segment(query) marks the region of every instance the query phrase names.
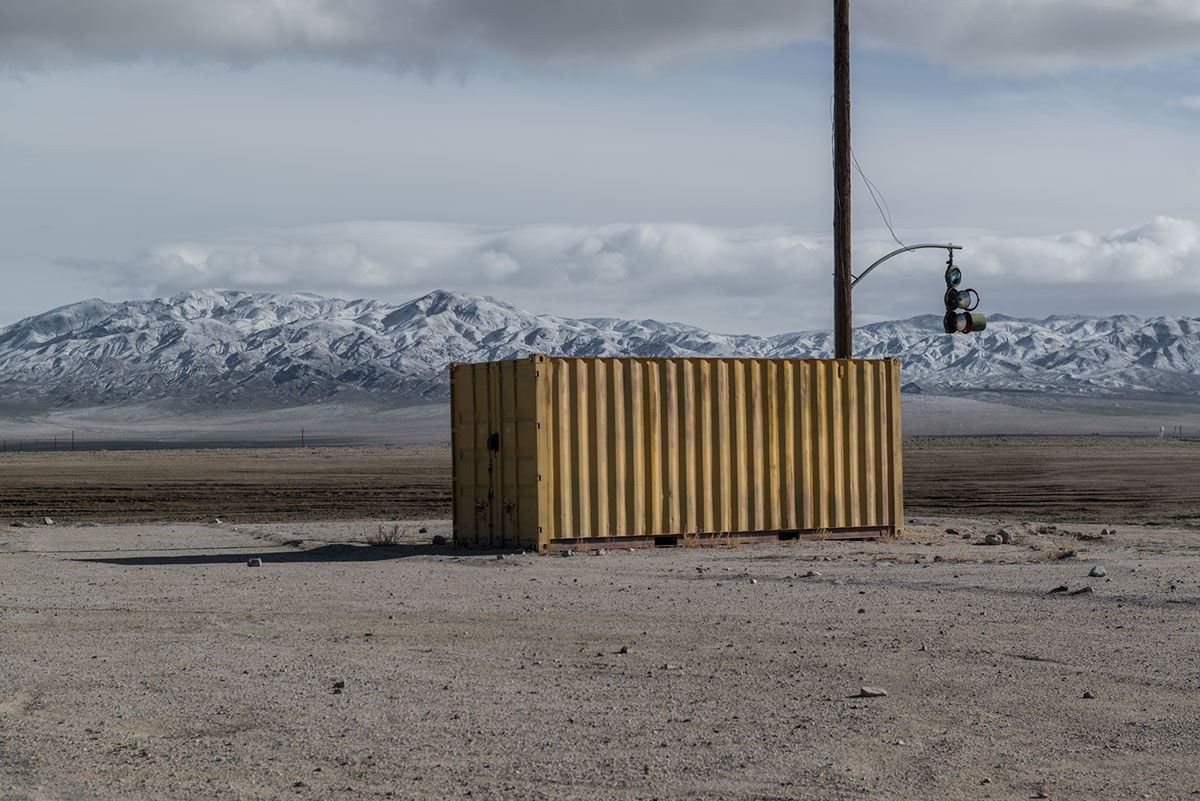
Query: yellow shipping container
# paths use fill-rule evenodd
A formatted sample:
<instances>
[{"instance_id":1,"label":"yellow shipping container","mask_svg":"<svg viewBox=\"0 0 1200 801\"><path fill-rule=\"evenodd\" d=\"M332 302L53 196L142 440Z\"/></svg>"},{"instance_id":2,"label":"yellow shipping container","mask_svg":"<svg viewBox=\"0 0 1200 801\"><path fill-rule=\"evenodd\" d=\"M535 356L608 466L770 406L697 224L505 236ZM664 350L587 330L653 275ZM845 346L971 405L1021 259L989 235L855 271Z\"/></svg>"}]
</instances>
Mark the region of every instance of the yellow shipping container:
<instances>
[{"instance_id":1,"label":"yellow shipping container","mask_svg":"<svg viewBox=\"0 0 1200 801\"><path fill-rule=\"evenodd\" d=\"M903 528L898 359L860 360L565 358L536 355L517 360L451 365L454 537L459 546L540 549L636 543L678 544L707 537L762 535L785 538L809 534L865 537L898 535Z\"/></svg>"}]
</instances>

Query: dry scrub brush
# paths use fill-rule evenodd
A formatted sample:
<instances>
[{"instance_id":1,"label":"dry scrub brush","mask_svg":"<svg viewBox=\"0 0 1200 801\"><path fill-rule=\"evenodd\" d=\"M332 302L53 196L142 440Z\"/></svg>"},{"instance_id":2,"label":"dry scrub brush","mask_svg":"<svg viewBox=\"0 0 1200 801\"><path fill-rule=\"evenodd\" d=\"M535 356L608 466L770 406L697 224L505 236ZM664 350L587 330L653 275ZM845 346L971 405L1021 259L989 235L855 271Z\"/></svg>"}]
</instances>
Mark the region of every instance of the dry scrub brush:
<instances>
[{"instance_id":1,"label":"dry scrub brush","mask_svg":"<svg viewBox=\"0 0 1200 801\"><path fill-rule=\"evenodd\" d=\"M384 525L379 525L375 533L366 535L365 541L368 545L376 547L383 547L394 546L400 544L401 540L410 538L408 530L402 530L399 524L394 524L389 527Z\"/></svg>"}]
</instances>

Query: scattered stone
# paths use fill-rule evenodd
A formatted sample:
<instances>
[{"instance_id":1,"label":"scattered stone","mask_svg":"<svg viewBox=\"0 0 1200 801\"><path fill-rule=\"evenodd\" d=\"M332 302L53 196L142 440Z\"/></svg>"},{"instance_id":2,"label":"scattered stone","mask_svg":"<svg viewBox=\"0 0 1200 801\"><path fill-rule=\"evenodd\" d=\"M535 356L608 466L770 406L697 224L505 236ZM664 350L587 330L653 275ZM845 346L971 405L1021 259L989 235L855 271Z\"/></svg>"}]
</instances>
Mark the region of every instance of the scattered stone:
<instances>
[{"instance_id":1,"label":"scattered stone","mask_svg":"<svg viewBox=\"0 0 1200 801\"><path fill-rule=\"evenodd\" d=\"M618 651L619 654L628 654L629 652L629 648L627 645L623 645Z\"/></svg>"},{"instance_id":2,"label":"scattered stone","mask_svg":"<svg viewBox=\"0 0 1200 801\"><path fill-rule=\"evenodd\" d=\"M671 663L665 663L662 669L670 671L673 670L681 670L682 666Z\"/></svg>"},{"instance_id":3,"label":"scattered stone","mask_svg":"<svg viewBox=\"0 0 1200 801\"><path fill-rule=\"evenodd\" d=\"M1103 537L1109 536L1111 532L1108 528L1102 528L1099 533L1100 536Z\"/></svg>"},{"instance_id":4,"label":"scattered stone","mask_svg":"<svg viewBox=\"0 0 1200 801\"><path fill-rule=\"evenodd\" d=\"M306 782L302 781L296 781L292 786L296 788L305 788L309 786Z\"/></svg>"},{"instance_id":5,"label":"scattered stone","mask_svg":"<svg viewBox=\"0 0 1200 801\"><path fill-rule=\"evenodd\" d=\"M873 563L873 566L878 567L889 567L893 566L893 563L889 561L879 561Z\"/></svg>"},{"instance_id":6,"label":"scattered stone","mask_svg":"<svg viewBox=\"0 0 1200 801\"><path fill-rule=\"evenodd\" d=\"M1096 696L1090 691L1085 691L1082 696L1082 698L1087 699L1094 699Z\"/></svg>"},{"instance_id":7,"label":"scattered stone","mask_svg":"<svg viewBox=\"0 0 1200 801\"><path fill-rule=\"evenodd\" d=\"M751 578L750 583L755 585L758 584L758 581L759 580Z\"/></svg>"},{"instance_id":8,"label":"scattered stone","mask_svg":"<svg viewBox=\"0 0 1200 801\"><path fill-rule=\"evenodd\" d=\"M945 534L953 536L957 536L961 533L959 531L953 528L945 528Z\"/></svg>"},{"instance_id":9,"label":"scattered stone","mask_svg":"<svg viewBox=\"0 0 1200 801\"><path fill-rule=\"evenodd\" d=\"M1015 531L1010 527L1001 527L996 533L1000 536L1003 544L1012 544L1015 539Z\"/></svg>"},{"instance_id":10,"label":"scattered stone","mask_svg":"<svg viewBox=\"0 0 1200 801\"><path fill-rule=\"evenodd\" d=\"M333 694L343 694L344 690L344 689L339 687L335 687L332 691Z\"/></svg>"},{"instance_id":11,"label":"scattered stone","mask_svg":"<svg viewBox=\"0 0 1200 801\"><path fill-rule=\"evenodd\" d=\"M1068 585L1060 585L1054 588L1049 591L1050 594L1057 593L1061 593L1069 591Z\"/></svg>"},{"instance_id":12,"label":"scattered stone","mask_svg":"<svg viewBox=\"0 0 1200 801\"><path fill-rule=\"evenodd\" d=\"M1044 535L1048 535L1057 532L1057 527L1052 525L1044 525L1037 528L1037 533Z\"/></svg>"},{"instance_id":13,"label":"scattered stone","mask_svg":"<svg viewBox=\"0 0 1200 801\"><path fill-rule=\"evenodd\" d=\"M940 555L935 555L933 559L934 562L943 562L944 558L939 554Z\"/></svg>"},{"instance_id":14,"label":"scattered stone","mask_svg":"<svg viewBox=\"0 0 1200 801\"><path fill-rule=\"evenodd\" d=\"M447 540L445 536L441 535L434 535L432 538L432 544L436 546L441 546L447 544Z\"/></svg>"},{"instance_id":15,"label":"scattered stone","mask_svg":"<svg viewBox=\"0 0 1200 801\"><path fill-rule=\"evenodd\" d=\"M1097 565L1092 567L1088 575L1091 577L1106 577L1106 570L1102 565Z\"/></svg>"},{"instance_id":16,"label":"scattered stone","mask_svg":"<svg viewBox=\"0 0 1200 801\"><path fill-rule=\"evenodd\" d=\"M247 566L254 567L262 567L262 562L261 558L256 557L248 558Z\"/></svg>"},{"instance_id":17,"label":"scattered stone","mask_svg":"<svg viewBox=\"0 0 1200 801\"><path fill-rule=\"evenodd\" d=\"M986 545L1000 545L1005 543L1005 541L1001 535L996 533L986 534L984 541Z\"/></svg>"},{"instance_id":18,"label":"scattered stone","mask_svg":"<svg viewBox=\"0 0 1200 801\"><path fill-rule=\"evenodd\" d=\"M903 746L906 745L905 741L901 739L896 741L895 745L899 746Z\"/></svg>"},{"instance_id":19,"label":"scattered stone","mask_svg":"<svg viewBox=\"0 0 1200 801\"><path fill-rule=\"evenodd\" d=\"M562 557L571 557L575 555L575 551L571 549L567 549L562 552Z\"/></svg>"},{"instance_id":20,"label":"scattered stone","mask_svg":"<svg viewBox=\"0 0 1200 801\"><path fill-rule=\"evenodd\" d=\"M803 577L809 578L814 577L819 577L823 574L813 570L810 570L805 573Z\"/></svg>"},{"instance_id":21,"label":"scattered stone","mask_svg":"<svg viewBox=\"0 0 1200 801\"><path fill-rule=\"evenodd\" d=\"M496 559L501 561L506 559L504 554L497 554Z\"/></svg>"},{"instance_id":22,"label":"scattered stone","mask_svg":"<svg viewBox=\"0 0 1200 801\"><path fill-rule=\"evenodd\" d=\"M858 614L862 614L866 612L865 608L858 608L857 611Z\"/></svg>"},{"instance_id":23,"label":"scattered stone","mask_svg":"<svg viewBox=\"0 0 1200 801\"><path fill-rule=\"evenodd\" d=\"M961 539L970 539L972 535L969 532L965 532L961 534Z\"/></svg>"},{"instance_id":24,"label":"scattered stone","mask_svg":"<svg viewBox=\"0 0 1200 801\"><path fill-rule=\"evenodd\" d=\"M1060 558L1065 559L1074 558L1078 556L1077 551L1072 549L1064 553Z\"/></svg>"},{"instance_id":25,"label":"scattered stone","mask_svg":"<svg viewBox=\"0 0 1200 801\"><path fill-rule=\"evenodd\" d=\"M423 534L428 532L428 529L425 527L421 527L418 529L418 533Z\"/></svg>"},{"instance_id":26,"label":"scattered stone","mask_svg":"<svg viewBox=\"0 0 1200 801\"><path fill-rule=\"evenodd\" d=\"M50 526L54 524L54 522L51 517L46 516L48 517L44 517L43 521L45 525Z\"/></svg>"},{"instance_id":27,"label":"scattered stone","mask_svg":"<svg viewBox=\"0 0 1200 801\"><path fill-rule=\"evenodd\" d=\"M1086 594L1090 594L1094 592L1093 588L1090 586L1086 586L1072 592L1071 593L1072 596L1076 596Z\"/></svg>"},{"instance_id":28,"label":"scattered stone","mask_svg":"<svg viewBox=\"0 0 1200 801\"><path fill-rule=\"evenodd\" d=\"M1115 528L1109 528L1108 530L1109 536L1114 536L1117 532Z\"/></svg>"},{"instance_id":29,"label":"scattered stone","mask_svg":"<svg viewBox=\"0 0 1200 801\"><path fill-rule=\"evenodd\" d=\"M981 780L981 784L985 785L988 784L992 783L992 781L989 777L985 777Z\"/></svg>"},{"instance_id":30,"label":"scattered stone","mask_svg":"<svg viewBox=\"0 0 1200 801\"><path fill-rule=\"evenodd\" d=\"M887 690L883 688L867 686L861 686L859 697L884 697L888 695Z\"/></svg>"},{"instance_id":31,"label":"scattered stone","mask_svg":"<svg viewBox=\"0 0 1200 801\"><path fill-rule=\"evenodd\" d=\"M212 524L215 525L219 525L223 523L223 522L219 517L215 517L209 521L211 525Z\"/></svg>"},{"instance_id":32,"label":"scattered stone","mask_svg":"<svg viewBox=\"0 0 1200 801\"><path fill-rule=\"evenodd\" d=\"M334 681L333 686L336 689L344 689L346 685L346 681L344 679L341 679Z\"/></svg>"}]
</instances>

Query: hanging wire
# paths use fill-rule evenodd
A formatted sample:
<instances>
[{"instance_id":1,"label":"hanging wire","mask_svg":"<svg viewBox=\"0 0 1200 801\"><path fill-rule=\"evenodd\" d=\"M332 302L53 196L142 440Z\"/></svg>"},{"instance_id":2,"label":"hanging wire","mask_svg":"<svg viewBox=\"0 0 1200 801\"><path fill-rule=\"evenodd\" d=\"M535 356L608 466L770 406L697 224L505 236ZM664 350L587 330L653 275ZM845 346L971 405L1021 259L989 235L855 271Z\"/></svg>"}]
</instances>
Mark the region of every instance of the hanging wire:
<instances>
[{"instance_id":1,"label":"hanging wire","mask_svg":"<svg viewBox=\"0 0 1200 801\"><path fill-rule=\"evenodd\" d=\"M866 186L879 213L893 240L902 247L908 247L896 234L892 225L890 209L883 194L865 174L861 167L851 145L850 152L852 163ZM829 111L831 126L833 121L835 96L831 95ZM841 200L840 194L835 196L835 200L840 206ZM834 146L834 140L831 132L831 151ZM835 180L835 193L837 184Z\"/></svg>"},{"instance_id":2,"label":"hanging wire","mask_svg":"<svg viewBox=\"0 0 1200 801\"><path fill-rule=\"evenodd\" d=\"M853 165L866 185L879 212L894 241L902 247L908 247L905 243L899 239L894 230L891 220L890 209L881 191L867 177L860 166L852 147L851 156Z\"/></svg>"}]
</instances>

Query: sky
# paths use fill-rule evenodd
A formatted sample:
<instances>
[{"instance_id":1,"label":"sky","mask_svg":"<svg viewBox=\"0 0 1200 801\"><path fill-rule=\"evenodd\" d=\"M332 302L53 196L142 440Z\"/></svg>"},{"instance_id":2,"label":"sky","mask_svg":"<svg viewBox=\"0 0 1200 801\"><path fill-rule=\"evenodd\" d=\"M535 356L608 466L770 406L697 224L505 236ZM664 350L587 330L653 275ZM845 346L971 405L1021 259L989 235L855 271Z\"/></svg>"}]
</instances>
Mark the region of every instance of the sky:
<instances>
[{"instance_id":1,"label":"sky","mask_svg":"<svg viewBox=\"0 0 1200 801\"><path fill-rule=\"evenodd\" d=\"M17 0L0 2L0 325L93 296L119 302L212 287L402 302L439 288L493 295L538 313L679 321L726 333L770 334L832 327L831 1L815 0ZM1035 318L1058 314L1200 315L1200 2L1174 0L851 0L853 145L860 169L852 186L854 271L903 244L955 242L966 282L981 294L980 312ZM891 259L853 290L855 325L942 311L944 251L925 249Z\"/></svg>"}]
</instances>

